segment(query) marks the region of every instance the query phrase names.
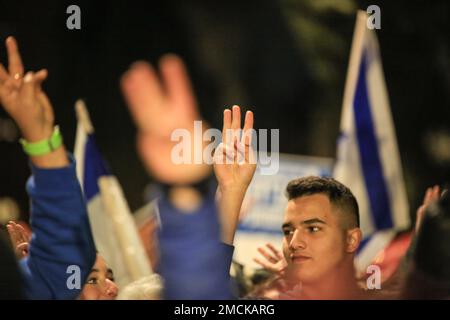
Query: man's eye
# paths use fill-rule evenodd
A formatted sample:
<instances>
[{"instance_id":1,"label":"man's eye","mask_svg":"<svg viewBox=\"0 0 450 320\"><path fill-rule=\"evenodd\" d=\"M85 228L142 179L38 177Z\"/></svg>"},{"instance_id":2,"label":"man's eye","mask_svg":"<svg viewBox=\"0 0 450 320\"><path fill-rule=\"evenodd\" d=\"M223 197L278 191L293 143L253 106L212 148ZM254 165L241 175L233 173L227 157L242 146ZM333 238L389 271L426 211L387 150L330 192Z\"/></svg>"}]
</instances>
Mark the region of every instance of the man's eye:
<instances>
[{"instance_id":1,"label":"man's eye","mask_svg":"<svg viewBox=\"0 0 450 320\"><path fill-rule=\"evenodd\" d=\"M316 226L311 226L307 228L310 233L315 233L321 230L321 228Z\"/></svg>"},{"instance_id":2,"label":"man's eye","mask_svg":"<svg viewBox=\"0 0 450 320\"><path fill-rule=\"evenodd\" d=\"M98 279L96 278L90 278L87 280L87 284L98 284Z\"/></svg>"},{"instance_id":3,"label":"man's eye","mask_svg":"<svg viewBox=\"0 0 450 320\"><path fill-rule=\"evenodd\" d=\"M283 231L284 236L287 236L292 234L293 232L293 230L286 229L284 230Z\"/></svg>"}]
</instances>

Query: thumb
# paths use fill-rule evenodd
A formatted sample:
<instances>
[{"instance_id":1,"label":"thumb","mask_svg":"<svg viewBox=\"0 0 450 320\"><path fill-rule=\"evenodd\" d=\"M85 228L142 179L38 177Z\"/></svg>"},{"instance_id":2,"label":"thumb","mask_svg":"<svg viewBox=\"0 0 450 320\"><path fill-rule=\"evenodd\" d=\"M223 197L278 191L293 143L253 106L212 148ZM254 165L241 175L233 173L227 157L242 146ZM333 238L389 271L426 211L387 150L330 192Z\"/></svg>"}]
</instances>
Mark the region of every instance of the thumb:
<instances>
[{"instance_id":1,"label":"thumb","mask_svg":"<svg viewBox=\"0 0 450 320\"><path fill-rule=\"evenodd\" d=\"M36 73L34 77L35 79L36 86L39 91L41 90L41 86L43 82L47 79L48 75L48 71L46 69L42 69L37 72Z\"/></svg>"}]
</instances>

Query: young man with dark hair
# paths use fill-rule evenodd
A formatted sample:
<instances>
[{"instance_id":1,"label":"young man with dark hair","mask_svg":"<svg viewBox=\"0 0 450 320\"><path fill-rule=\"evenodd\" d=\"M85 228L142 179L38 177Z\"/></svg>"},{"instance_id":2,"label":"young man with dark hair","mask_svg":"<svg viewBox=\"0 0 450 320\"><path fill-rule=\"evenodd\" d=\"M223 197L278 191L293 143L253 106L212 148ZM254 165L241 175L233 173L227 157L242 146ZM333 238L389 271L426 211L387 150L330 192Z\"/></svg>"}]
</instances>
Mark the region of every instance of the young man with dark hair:
<instances>
[{"instance_id":1,"label":"young man with dark hair","mask_svg":"<svg viewBox=\"0 0 450 320\"><path fill-rule=\"evenodd\" d=\"M286 188L288 202L285 212L282 228L284 234L283 245L283 252L288 265L286 269L286 280L297 289L289 294L304 299L333 299L356 298L362 293L355 280L354 256L362 238L362 234L359 225L359 217L357 201L349 189L342 184L332 178L306 177L291 181Z\"/></svg>"}]
</instances>

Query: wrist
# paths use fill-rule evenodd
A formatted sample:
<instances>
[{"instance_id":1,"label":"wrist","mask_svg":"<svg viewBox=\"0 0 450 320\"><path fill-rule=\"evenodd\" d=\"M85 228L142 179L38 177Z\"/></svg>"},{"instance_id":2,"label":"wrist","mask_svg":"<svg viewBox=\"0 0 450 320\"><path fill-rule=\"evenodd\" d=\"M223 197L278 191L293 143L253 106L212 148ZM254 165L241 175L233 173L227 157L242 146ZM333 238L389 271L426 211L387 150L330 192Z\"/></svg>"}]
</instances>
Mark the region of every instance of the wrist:
<instances>
[{"instance_id":1,"label":"wrist","mask_svg":"<svg viewBox=\"0 0 450 320\"><path fill-rule=\"evenodd\" d=\"M180 190L192 189L196 191L203 197L217 187L217 183L212 175L208 174L207 176L195 182L190 183L174 184L159 182L157 183L164 194L168 195L172 191L182 189Z\"/></svg>"},{"instance_id":2,"label":"wrist","mask_svg":"<svg viewBox=\"0 0 450 320\"><path fill-rule=\"evenodd\" d=\"M23 137L27 142L32 143L38 142L47 139L49 139L54 131L55 126L52 123L51 125L47 125L43 128L35 128L37 129L31 128L21 128L21 130Z\"/></svg>"},{"instance_id":3,"label":"wrist","mask_svg":"<svg viewBox=\"0 0 450 320\"><path fill-rule=\"evenodd\" d=\"M57 125L53 130L45 134L39 134L35 130L33 135L24 134L25 139L20 139L25 153L29 156L31 161L36 167L43 168L58 168L67 166L69 162L67 156L63 143L62 136Z\"/></svg>"},{"instance_id":4,"label":"wrist","mask_svg":"<svg viewBox=\"0 0 450 320\"><path fill-rule=\"evenodd\" d=\"M248 185L246 184L229 184L231 185L224 184L220 184L219 182L219 188L221 193L234 194L241 194L245 195L246 192L248 188Z\"/></svg>"},{"instance_id":5,"label":"wrist","mask_svg":"<svg viewBox=\"0 0 450 320\"><path fill-rule=\"evenodd\" d=\"M30 160L32 164L38 168L43 168L41 169L48 168L46 169L55 168L59 168L66 167L70 162L64 145L61 146L49 153L44 155L36 156L30 156Z\"/></svg>"},{"instance_id":6,"label":"wrist","mask_svg":"<svg viewBox=\"0 0 450 320\"><path fill-rule=\"evenodd\" d=\"M63 139L58 126L55 126L51 134L47 134L44 139L36 140L34 139L38 139L38 135L32 137L31 141L29 140L21 139L20 142L22 146L25 153L30 156L41 156L46 155L61 147L63 143Z\"/></svg>"}]
</instances>

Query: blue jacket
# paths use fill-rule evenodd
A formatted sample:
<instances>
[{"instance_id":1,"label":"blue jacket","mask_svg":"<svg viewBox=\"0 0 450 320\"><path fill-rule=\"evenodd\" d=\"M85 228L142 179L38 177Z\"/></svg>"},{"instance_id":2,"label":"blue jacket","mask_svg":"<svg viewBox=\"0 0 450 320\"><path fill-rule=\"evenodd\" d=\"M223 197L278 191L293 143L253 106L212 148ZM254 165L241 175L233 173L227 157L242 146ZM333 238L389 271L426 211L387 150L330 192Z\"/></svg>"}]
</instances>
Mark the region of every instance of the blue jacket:
<instances>
[{"instance_id":1,"label":"blue jacket","mask_svg":"<svg viewBox=\"0 0 450 320\"><path fill-rule=\"evenodd\" d=\"M69 155L70 163L67 167L54 169L44 169L31 166L32 174L27 183L27 190L31 200L31 218L32 238L30 244L28 257L20 261L20 267L24 276L24 286L26 297L30 299L73 299L77 298L96 259L96 251L90 228L85 202L76 174L74 159ZM80 273L76 271L78 266Z\"/></svg>"}]
</instances>

